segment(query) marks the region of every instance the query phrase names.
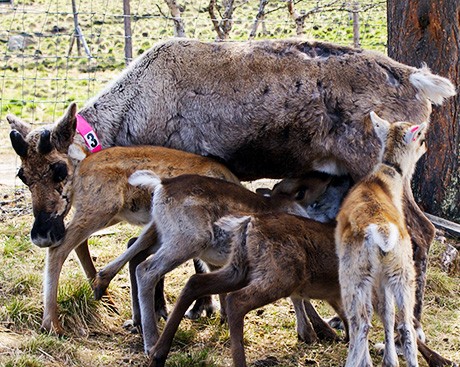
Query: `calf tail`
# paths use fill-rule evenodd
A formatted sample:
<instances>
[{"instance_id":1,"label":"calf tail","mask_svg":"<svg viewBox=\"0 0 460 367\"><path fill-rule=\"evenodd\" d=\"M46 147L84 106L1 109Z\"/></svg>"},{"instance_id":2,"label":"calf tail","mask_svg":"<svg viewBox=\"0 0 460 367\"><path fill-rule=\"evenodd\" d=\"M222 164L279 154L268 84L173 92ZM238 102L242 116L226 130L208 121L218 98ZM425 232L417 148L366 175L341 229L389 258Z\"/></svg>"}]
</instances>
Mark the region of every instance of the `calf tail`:
<instances>
[{"instance_id":1,"label":"calf tail","mask_svg":"<svg viewBox=\"0 0 460 367\"><path fill-rule=\"evenodd\" d=\"M225 216L216 221L215 225L221 228L222 230L230 233L232 240L232 254L229 261L225 267L226 268L230 267L233 271L233 277L236 282L243 280L245 278L248 268L248 254L247 241L249 224L252 219L252 216L244 216L240 217L230 216Z\"/></svg>"},{"instance_id":2,"label":"calf tail","mask_svg":"<svg viewBox=\"0 0 460 367\"><path fill-rule=\"evenodd\" d=\"M456 93L455 87L448 79L431 73L428 67L425 66L414 73L410 75L409 80L422 96L430 100L433 104L440 105L443 103L444 99L455 95Z\"/></svg>"},{"instance_id":3,"label":"calf tail","mask_svg":"<svg viewBox=\"0 0 460 367\"><path fill-rule=\"evenodd\" d=\"M143 187L147 189L152 192L153 192L156 187L161 184L161 178L156 174L152 171L148 170L138 170L131 175L128 180L129 184L133 186L138 186Z\"/></svg>"},{"instance_id":4,"label":"calf tail","mask_svg":"<svg viewBox=\"0 0 460 367\"><path fill-rule=\"evenodd\" d=\"M398 227L392 223L387 223L384 225L369 224L366 230L366 235L365 237L367 244L371 246L376 245L384 252L390 252L395 248L398 243L400 239Z\"/></svg>"}]
</instances>

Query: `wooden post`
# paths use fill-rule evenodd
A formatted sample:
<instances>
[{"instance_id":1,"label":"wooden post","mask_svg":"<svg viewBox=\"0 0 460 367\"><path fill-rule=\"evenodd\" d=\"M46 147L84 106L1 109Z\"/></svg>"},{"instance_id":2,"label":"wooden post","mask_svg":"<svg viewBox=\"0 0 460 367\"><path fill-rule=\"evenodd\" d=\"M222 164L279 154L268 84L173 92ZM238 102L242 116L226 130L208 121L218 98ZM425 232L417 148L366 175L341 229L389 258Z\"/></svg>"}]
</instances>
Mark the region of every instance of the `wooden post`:
<instances>
[{"instance_id":1,"label":"wooden post","mask_svg":"<svg viewBox=\"0 0 460 367\"><path fill-rule=\"evenodd\" d=\"M133 58L132 49L132 38L131 21L130 4L130 0L123 0L124 27L125 35L125 62L127 66Z\"/></svg>"},{"instance_id":2,"label":"wooden post","mask_svg":"<svg viewBox=\"0 0 460 367\"><path fill-rule=\"evenodd\" d=\"M81 45L83 45L85 52L91 60L92 56L83 34L79 25L78 18L78 14L76 6L75 0L72 0L72 7L74 22L74 32L71 41L68 54L70 55L71 52L74 44L75 40L77 41L77 50L78 56L81 56Z\"/></svg>"},{"instance_id":3,"label":"wooden post","mask_svg":"<svg viewBox=\"0 0 460 367\"><path fill-rule=\"evenodd\" d=\"M353 22L353 44L355 48L360 48L360 35L359 14L359 4L356 0L353 4L352 16Z\"/></svg>"}]
</instances>

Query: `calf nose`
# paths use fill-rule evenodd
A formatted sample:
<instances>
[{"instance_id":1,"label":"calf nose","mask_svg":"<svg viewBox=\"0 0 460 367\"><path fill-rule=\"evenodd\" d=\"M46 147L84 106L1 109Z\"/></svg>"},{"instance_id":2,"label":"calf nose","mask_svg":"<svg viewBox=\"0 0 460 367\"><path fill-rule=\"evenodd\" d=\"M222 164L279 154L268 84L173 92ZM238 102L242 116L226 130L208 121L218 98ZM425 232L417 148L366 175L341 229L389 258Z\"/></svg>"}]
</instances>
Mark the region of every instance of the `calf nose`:
<instances>
[{"instance_id":1,"label":"calf nose","mask_svg":"<svg viewBox=\"0 0 460 367\"><path fill-rule=\"evenodd\" d=\"M39 247L49 247L55 245L60 242L63 238L65 234L65 228L63 218L60 216L56 216L52 214L44 212L39 212L35 219L31 233L31 239L33 243Z\"/></svg>"}]
</instances>

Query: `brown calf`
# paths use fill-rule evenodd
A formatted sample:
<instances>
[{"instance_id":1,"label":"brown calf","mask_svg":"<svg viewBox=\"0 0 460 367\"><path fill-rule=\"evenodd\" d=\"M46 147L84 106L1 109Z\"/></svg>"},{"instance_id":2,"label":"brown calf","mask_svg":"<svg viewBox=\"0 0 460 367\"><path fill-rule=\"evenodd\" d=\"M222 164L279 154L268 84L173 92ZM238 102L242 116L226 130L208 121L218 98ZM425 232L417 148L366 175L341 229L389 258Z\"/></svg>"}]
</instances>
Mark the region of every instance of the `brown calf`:
<instances>
[{"instance_id":1,"label":"brown calf","mask_svg":"<svg viewBox=\"0 0 460 367\"><path fill-rule=\"evenodd\" d=\"M57 142L52 137L45 142L51 146L46 148L46 164L53 168L46 170L42 176L33 176L31 168L34 164L43 166L43 155L37 154L43 151L44 139L29 140L21 156L23 163L19 176L31 189L34 204L53 195L55 196L49 204L54 220L44 231L39 239L47 242L48 248L44 278L44 308L42 328L62 335L63 331L58 319L57 300L58 282L62 266L71 251L75 249L88 279L95 279L96 271L89 254L87 240L90 235L99 230L122 221L138 225L148 224L151 218L151 194L146 190L128 185L128 177L135 171L141 169L150 169L162 177L170 177L187 173L193 173L212 176L239 184L238 179L223 165L211 159L185 152L161 147L144 146L140 147L114 147L92 154L81 160L86 154L75 144L71 147L72 157L66 153L68 147L61 151ZM54 236L56 228L64 227L63 219L72 206L76 209L72 219L62 235ZM140 318L138 310L135 283L133 283L133 319L135 324L139 324ZM64 122L58 126L61 130L68 129L66 146L71 144L75 126L66 126ZM155 243L156 237L156 230L152 225L149 229L149 239ZM51 186L55 188L50 192L38 191Z\"/></svg>"}]
</instances>

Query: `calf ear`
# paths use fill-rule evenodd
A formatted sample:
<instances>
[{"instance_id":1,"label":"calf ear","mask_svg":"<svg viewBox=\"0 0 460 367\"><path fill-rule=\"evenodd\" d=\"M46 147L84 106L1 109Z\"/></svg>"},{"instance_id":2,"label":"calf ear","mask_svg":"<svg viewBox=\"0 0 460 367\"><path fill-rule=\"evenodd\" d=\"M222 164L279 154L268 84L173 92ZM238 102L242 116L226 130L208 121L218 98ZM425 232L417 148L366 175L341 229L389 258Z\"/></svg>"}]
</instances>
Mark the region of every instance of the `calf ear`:
<instances>
[{"instance_id":1,"label":"calf ear","mask_svg":"<svg viewBox=\"0 0 460 367\"><path fill-rule=\"evenodd\" d=\"M256 193L262 196L269 197L271 196L272 190L268 188L257 188L256 191Z\"/></svg>"},{"instance_id":2,"label":"calf ear","mask_svg":"<svg viewBox=\"0 0 460 367\"><path fill-rule=\"evenodd\" d=\"M55 148L62 153L66 153L70 145L73 141L74 136L76 131L76 112L77 108L75 103L71 103L64 115L60 120L56 123L52 133L52 143Z\"/></svg>"},{"instance_id":3,"label":"calf ear","mask_svg":"<svg viewBox=\"0 0 460 367\"><path fill-rule=\"evenodd\" d=\"M10 133L10 138L13 148L17 154L21 157L26 157L27 155L28 148L28 144L23 137L20 132L16 130L12 130Z\"/></svg>"},{"instance_id":4,"label":"calf ear","mask_svg":"<svg viewBox=\"0 0 460 367\"><path fill-rule=\"evenodd\" d=\"M12 130L17 130L23 137L27 136L27 135L32 129L31 125L21 120L15 116L11 114L7 114L6 118Z\"/></svg>"},{"instance_id":5,"label":"calf ear","mask_svg":"<svg viewBox=\"0 0 460 367\"><path fill-rule=\"evenodd\" d=\"M391 124L387 121L381 118L373 111L371 111L370 114L371 121L375 132L379 138L383 146L385 143L389 129Z\"/></svg>"}]
</instances>

